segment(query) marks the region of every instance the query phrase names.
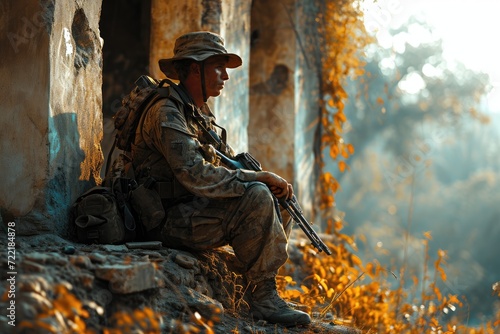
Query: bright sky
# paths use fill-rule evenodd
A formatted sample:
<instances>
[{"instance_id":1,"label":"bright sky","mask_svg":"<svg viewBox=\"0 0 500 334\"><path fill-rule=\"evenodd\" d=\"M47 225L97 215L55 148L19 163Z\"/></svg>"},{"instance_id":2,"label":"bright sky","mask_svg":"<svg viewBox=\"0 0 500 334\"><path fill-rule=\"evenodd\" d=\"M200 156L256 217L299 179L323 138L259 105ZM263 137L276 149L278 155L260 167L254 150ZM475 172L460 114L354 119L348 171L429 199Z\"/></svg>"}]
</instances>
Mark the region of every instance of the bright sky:
<instances>
[{"instance_id":1,"label":"bright sky","mask_svg":"<svg viewBox=\"0 0 500 334\"><path fill-rule=\"evenodd\" d=\"M390 24L399 25L411 15L420 15L435 28L435 34L442 37L443 41L444 56L449 59L458 60L471 69L488 73L493 88L487 98L486 107L492 112L500 113L500 46L497 35L500 31L500 0L378 0L374 5L373 0L362 0L365 7L365 24L370 31L382 29Z\"/></svg>"}]
</instances>

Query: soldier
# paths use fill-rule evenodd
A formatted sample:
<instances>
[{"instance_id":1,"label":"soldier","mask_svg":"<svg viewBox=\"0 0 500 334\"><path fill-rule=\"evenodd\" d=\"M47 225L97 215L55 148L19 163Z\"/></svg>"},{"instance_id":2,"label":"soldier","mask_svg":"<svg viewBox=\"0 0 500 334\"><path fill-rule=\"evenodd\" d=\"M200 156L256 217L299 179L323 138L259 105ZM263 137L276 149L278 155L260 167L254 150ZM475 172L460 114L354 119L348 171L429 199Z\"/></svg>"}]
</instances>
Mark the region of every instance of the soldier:
<instances>
[{"instance_id":1,"label":"soldier","mask_svg":"<svg viewBox=\"0 0 500 334\"><path fill-rule=\"evenodd\" d=\"M133 164L139 183L148 178L156 180L155 188L160 196L166 213L165 218L158 226L147 226L149 238L159 239L167 246L203 250L211 249L229 244L244 267L244 274L251 286L251 312L254 317L287 326L307 324L311 321L308 314L291 308L278 294L276 287L276 273L287 259L287 241L290 225L283 226L272 193L278 198L294 196L292 186L285 179L269 171L232 170L221 166L213 147L231 157L235 154L225 142L225 130L216 125L214 116L206 104L207 98L219 96L229 76L226 69L239 67L243 62L238 55L226 52L221 36L210 32L191 32L176 39L173 58L159 60L160 69L167 77L180 81L175 90L171 90L169 97L153 105L144 116L138 129L132 151Z\"/></svg>"}]
</instances>

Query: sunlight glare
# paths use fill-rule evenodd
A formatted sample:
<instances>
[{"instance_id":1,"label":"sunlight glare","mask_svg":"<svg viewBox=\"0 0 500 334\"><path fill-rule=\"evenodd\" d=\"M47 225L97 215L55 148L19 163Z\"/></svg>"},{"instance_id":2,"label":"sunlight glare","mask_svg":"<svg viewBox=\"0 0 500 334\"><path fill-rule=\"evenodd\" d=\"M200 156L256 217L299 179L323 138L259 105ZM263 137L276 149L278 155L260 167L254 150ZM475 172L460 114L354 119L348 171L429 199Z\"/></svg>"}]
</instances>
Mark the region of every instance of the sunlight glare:
<instances>
[{"instance_id":1,"label":"sunlight glare","mask_svg":"<svg viewBox=\"0 0 500 334\"><path fill-rule=\"evenodd\" d=\"M398 86L401 90L409 94L417 94L426 87L425 83L421 76L416 72L409 72L403 79L399 81Z\"/></svg>"},{"instance_id":2,"label":"sunlight glare","mask_svg":"<svg viewBox=\"0 0 500 334\"><path fill-rule=\"evenodd\" d=\"M423 66L422 70L423 74L428 77L432 78L433 77L438 77L442 75L443 71L439 69L428 63L427 63Z\"/></svg>"},{"instance_id":3,"label":"sunlight glare","mask_svg":"<svg viewBox=\"0 0 500 334\"><path fill-rule=\"evenodd\" d=\"M385 48L391 47L396 53L404 52L405 42L415 48L423 42L429 42L439 39L443 41L443 56L447 61L463 63L466 67L474 71L488 73L493 88L487 97L487 106L490 112L500 112L500 67L497 62L500 57L500 45L493 38L500 29L500 21L497 16L500 11L500 0L463 0L459 1L451 0L365 0L361 4L365 14L364 20L366 29L375 34L379 43ZM432 31L427 31L421 27L410 27L408 36L399 36L391 41L387 32L390 27L395 28L407 22L410 15L425 20L430 24ZM438 73L432 67L427 67L425 75L434 76Z\"/></svg>"}]
</instances>

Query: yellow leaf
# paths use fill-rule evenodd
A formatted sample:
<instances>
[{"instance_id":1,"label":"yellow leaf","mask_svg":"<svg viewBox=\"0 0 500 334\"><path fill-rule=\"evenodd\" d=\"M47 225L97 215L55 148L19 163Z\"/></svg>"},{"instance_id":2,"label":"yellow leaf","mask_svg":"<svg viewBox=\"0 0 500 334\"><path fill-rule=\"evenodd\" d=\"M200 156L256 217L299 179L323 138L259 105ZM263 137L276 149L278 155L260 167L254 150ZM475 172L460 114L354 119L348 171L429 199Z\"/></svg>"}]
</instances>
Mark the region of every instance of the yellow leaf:
<instances>
[{"instance_id":1,"label":"yellow leaf","mask_svg":"<svg viewBox=\"0 0 500 334\"><path fill-rule=\"evenodd\" d=\"M357 256L356 255L352 255L352 257L351 257L353 265L355 265L360 266L362 263L361 259Z\"/></svg>"},{"instance_id":2,"label":"yellow leaf","mask_svg":"<svg viewBox=\"0 0 500 334\"><path fill-rule=\"evenodd\" d=\"M322 280L319 282L324 291L328 291L328 287L324 280Z\"/></svg>"},{"instance_id":3,"label":"yellow leaf","mask_svg":"<svg viewBox=\"0 0 500 334\"><path fill-rule=\"evenodd\" d=\"M339 161L338 164L340 172L344 172L346 168L347 164L343 161Z\"/></svg>"},{"instance_id":4,"label":"yellow leaf","mask_svg":"<svg viewBox=\"0 0 500 334\"><path fill-rule=\"evenodd\" d=\"M351 155L354 154L354 146L351 144L347 144L347 148L349 152Z\"/></svg>"},{"instance_id":5,"label":"yellow leaf","mask_svg":"<svg viewBox=\"0 0 500 334\"><path fill-rule=\"evenodd\" d=\"M451 304L456 304L460 306L462 305L462 304L458 298L454 295L450 295L449 297L449 301L447 301Z\"/></svg>"},{"instance_id":6,"label":"yellow leaf","mask_svg":"<svg viewBox=\"0 0 500 334\"><path fill-rule=\"evenodd\" d=\"M439 301L440 300L442 299L442 295L441 292L438 287L434 286L433 291L434 289L434 293Z\"/></svg>"},{"instance_id":7,"label":"yellow leaf","mask_svg":"<svg viewBox=\"0 0 500 334\"><path fill-rule=\"evenodd\" d=\"M327 172L328 173L324 173L323 176L323 178L325 183L329 183L331 181L332 177L332 175L331 174Z\"/></svg>"},{"instance_id":8,"label":"yellow leaf","mask_svg":"<svg viewBox=\"0 0 500 334\"><path fill-rule=\"evenodd\" d=\"M338 121L345 122L347 120L345 114L341 112L338 112L336 115L336 117L340 120ZM343 107L343 104L342 105Z\"/></svg>"},{"instance_id":9,"label":"yellow leaf","mask_svg":"<svg viewBox=\"0 0 500 334\"><path fill-rule=\"evenodd\" d=\"M339 152L339 148L336 146L331 146L330 149L330 156L334 159L336 158Z\"/></svg>"},{"instance_id":10,"label":"yellow leaf","mask_svg":"<svg viewBox=\"0 0 500 334\"><path fill-rule=\"evenodd\" d=\"M446 281L447 280L447 276L444 270L440 267L438 268L439 270L440 276L443 281Z\"/></svg>"}]
</instances>

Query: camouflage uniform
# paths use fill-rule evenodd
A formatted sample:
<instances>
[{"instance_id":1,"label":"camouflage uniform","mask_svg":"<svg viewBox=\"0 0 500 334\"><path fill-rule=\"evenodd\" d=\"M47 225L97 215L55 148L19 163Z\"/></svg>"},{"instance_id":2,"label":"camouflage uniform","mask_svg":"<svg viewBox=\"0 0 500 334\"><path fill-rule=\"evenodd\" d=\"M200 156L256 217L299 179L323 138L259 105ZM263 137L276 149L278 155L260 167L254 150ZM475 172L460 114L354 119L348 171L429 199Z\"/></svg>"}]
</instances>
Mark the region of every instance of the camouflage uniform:
<instances>
[{"instance_id":1,"label":"camouflage uniform","mask_svg":"<svg viewBox=\"0 0 500 334\"><path fill-rule=\"evenodd\" d=\"M158 226L149 231L149 236L161 239L166 246L183 247L199 250L210 249L228 244L232 246L237 257L245 266L247 279L254 282L274 277L279 269L287 259L287 239L289 232L289 224L284 228L280 220L270 191L265 184L256 181L256 172L247 170L231 170L219 165L217 158L198 122L202 122L206 128L215 130L214 117L206 105L201 110L192 103L185 103L175 91L171 90L170 97L154 105L146 114L138 130L132 152L134 167L140 180L150 176L160 183L169 185L169 194L162 196L162 202L166 212L166 219Z\"/></svg>"}]
</instances>

